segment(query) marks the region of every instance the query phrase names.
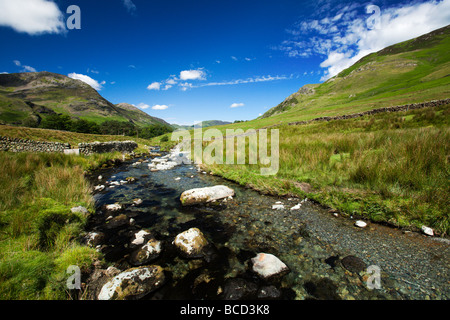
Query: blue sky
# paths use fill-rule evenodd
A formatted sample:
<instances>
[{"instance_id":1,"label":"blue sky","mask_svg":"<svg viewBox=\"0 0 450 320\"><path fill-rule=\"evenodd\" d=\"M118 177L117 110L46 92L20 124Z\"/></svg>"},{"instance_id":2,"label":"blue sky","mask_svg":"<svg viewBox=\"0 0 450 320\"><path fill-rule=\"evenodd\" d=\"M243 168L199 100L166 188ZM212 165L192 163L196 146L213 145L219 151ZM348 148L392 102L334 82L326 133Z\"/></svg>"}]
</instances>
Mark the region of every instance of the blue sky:
<instances>
[{"instance_id":1,"label":"blue sky","mask_svg":"<svg viewBox=\"0 0 450 320\"><path fill-rule=\"evenodd\" d=\"M254 119L306 84L325 81L369 53L450 24L450 0L438 1L319 1L211 0L102 0L96 1L60 0L0 0L0 39L5 46L0 52L0 72L12 73L17 72L48 71L67 75L87 82L112 103L126 102L133 104L153 116L160 117L171 123L186 124L213 119L229 121ZM77 5L81 11L80 29L67 30L67 20L72 14L65 12L70 5Z\"/></svg>"}]
</instances>

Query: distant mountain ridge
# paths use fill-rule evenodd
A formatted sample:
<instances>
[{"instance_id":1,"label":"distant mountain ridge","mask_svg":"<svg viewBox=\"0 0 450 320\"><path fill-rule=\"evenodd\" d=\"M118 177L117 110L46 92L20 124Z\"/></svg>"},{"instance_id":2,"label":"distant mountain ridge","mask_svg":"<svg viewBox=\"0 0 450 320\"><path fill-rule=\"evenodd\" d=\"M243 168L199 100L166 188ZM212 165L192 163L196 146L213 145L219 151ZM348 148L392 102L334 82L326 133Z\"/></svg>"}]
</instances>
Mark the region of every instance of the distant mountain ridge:
<instances>
[{"instance_id":1,"label":"distant mountain ridge","mask_svg":"<svg viewBox=\"0 0 450 320\"><path fill-rule=\"evenodd\" d=\"M187 130L191 130L195 128L204 127L202 128L213 126L225 125L230 124L232 123L230 122L218 120L206 120L208 121L203 121L198 123L194 125L185 125L171 124L171 125L174 129Z\"/></svg>"},{"instance_id":2,"label":"distant mountain ridge","mask_svg":"<svg viewBox=\"0 0 450 320\"><path fill-rule=\"evenodd\" d=\"M30 122L40 123L42 119L51 114L61 114L68 115L74 119L84 119L99 123L109 120L127 121L140 126L159 124L170 126L163 120L151 116L130 104L122 103L115 105L104 98L94 89L84 82L59 74L44 71L44 72L0 74L0 122L8 124L25 125Z\"/></svg>"}]
</instances>

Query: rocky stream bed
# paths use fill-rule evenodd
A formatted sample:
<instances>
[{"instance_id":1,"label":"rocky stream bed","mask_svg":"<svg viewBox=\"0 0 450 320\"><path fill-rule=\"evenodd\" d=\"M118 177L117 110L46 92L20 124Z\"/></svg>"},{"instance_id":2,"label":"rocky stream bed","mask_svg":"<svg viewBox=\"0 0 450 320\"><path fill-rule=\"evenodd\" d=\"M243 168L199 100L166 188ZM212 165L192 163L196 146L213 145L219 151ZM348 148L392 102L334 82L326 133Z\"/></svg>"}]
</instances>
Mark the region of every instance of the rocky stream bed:
<instances>
[{"instance_id":1,"label":"rocky stream bed","mask_svg":"<svg viewBox=\"0 0 450 320\"><path fill-rule=\"evenodd\" d=\"M449 255L449 240L370 223L363 228L355 226L354 220L337 216L307 199L271 197L202 171L193 164L170 165L170 155L135 159L117 166L92 173L91 180L95 187L96 213L92 215L86 231L85 242L102 252L108 265L98 265L86 280L88 288L85 298L90 299L219 299L229 300L250 299L272 299L283 300L324 299L360 300L375 299L417 299L445 300L450 298ZM218 185L226 186L234 190L234 195L206 203L183 205L179 197L187 190ZM201 236L196 240L200 248L189 253L183 252L177 244L191 241L195 236ZM380 272L377 279L373 267Z\"/></svg>"}]
</instances>

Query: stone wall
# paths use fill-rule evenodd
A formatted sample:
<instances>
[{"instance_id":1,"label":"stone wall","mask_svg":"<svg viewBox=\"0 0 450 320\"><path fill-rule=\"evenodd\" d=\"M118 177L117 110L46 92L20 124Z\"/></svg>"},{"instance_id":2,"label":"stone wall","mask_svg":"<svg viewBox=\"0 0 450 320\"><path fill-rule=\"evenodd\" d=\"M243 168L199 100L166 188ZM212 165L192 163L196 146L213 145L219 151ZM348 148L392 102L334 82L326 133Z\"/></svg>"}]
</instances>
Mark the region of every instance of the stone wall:
<instances>
[{"instance_id":1,"label":"stone wall","mask_svg":"<svg viewBox=\"0 0 450 320\"><path fill-rule=\"evenodd\" d=\"M372 115L384 112L397 112L432 107L437 107L443 105L450 104L450 99L445 99L443 100L435 100L427 102L410 104L398 106L389 107L374 109L369 111L347 115L338 116L330 117L321 117L306 121L294 122L288 124L290 125L299 125L306 124L317 121L327 121L348 119L360 117L367 115Z\"/></svg>"},{"instance_id":2,"label":"stone wall","mask_svg":"<svg viewBox=\"0 0 450 320\"><path fill-rule=\"evenodd\" d=\"M70 144L66 143L50 142L35 141L26 139L12 138L0 136L0 151L21 152L64 152L65 149L70 149Z\"/></svg>"},{"instance_id":3,"label":"stone wall","mask_svg":"<svg viewBox=\"0 0 450 320\"><path fill-rule=\"evenodd\" d=\"M50 142L36 141L25 139L0 136L0 151L21 152L44 152L49 153L54 152L58 152L70 154L79 154L90 155L94 153L99 153L114 152L116 151L129 153L138 147L137 143L133 141L121 141L105 142L83 143L79 143L79 149L72 149L69 143Z\"/></svg>"},{"instance_id":4,"label":"stone wall","mask_svg":"<svg viewBox=\"0 0 450 320\"><path fill-rule=\"evenodd\" d=\"M89 155L96 153L103 153L119 151L120 152L131 152L138 147L137 143L133 141L113 141L111 142L103 142L85 143L81 143L78 145L80 154Z\"/></svg>"}]
</instances>

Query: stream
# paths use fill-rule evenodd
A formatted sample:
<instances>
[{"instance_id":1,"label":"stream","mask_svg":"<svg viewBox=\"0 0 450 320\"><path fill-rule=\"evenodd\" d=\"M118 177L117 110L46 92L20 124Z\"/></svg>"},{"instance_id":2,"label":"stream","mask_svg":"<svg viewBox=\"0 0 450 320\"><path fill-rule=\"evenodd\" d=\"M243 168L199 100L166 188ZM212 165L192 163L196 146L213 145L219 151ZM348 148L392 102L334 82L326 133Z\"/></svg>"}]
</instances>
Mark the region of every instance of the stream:
<instances>
[{"instance_id":1,"label":"stream","mask_svg":"<svg viewBox=\"0 0 450 320\"><path fill-rule=\"evenodd\" d=\"M132 250L129 246L131 235L144 228L150 230L157 240L163 242L163 252L151 264L163 267L166 279L164 286L142 298L159 300L182 299L264 299L290 300L319 299L365 300L372 299L393 300L402 299L450 299L449 256L449 240L430 237L414 232L405 232L391 227L370 223L364 229L354 226L355 220L333 215L321 206L306 199L276 197L264 195L225 179L200 171L192 164L181 164L172 169L151 172L148 165L153 158L141 158L125 162L117 167L99 170L93 173L90 179L94 185L106 185L105 189L94 194L97 210L90 220L86 231L104 232L106 238L97 247L107 262L122 271L133 267L130 258ZM180 256L172 244L177 234L194 227L200 229L215 249L206 259L187 259ZM214 203L183 207L180 201L180 194L185 190L222 184L236 191L233 199ZM289 267L290 273L274 280L261 280L251 269L251 259L261 252L273 254ZM368 266L376 266L380 271L380 286L370 289L367 284L373 274L366 272ZM127 223L112 226L108 221L119 215L126 215ZM120 203L123 208L112 213L104 210L106 204ZM135 180L130 182L111 186L112 181L124 181L131 176ZM284 209L273 209L274 204L282 204ZM301 208L297 210L289 210L296 205Z\"/></svg>"}]
</instances>

